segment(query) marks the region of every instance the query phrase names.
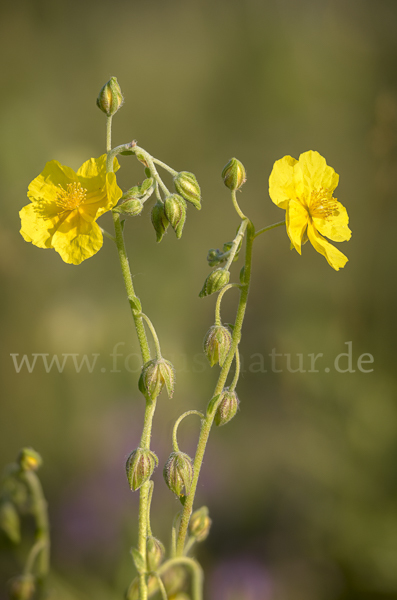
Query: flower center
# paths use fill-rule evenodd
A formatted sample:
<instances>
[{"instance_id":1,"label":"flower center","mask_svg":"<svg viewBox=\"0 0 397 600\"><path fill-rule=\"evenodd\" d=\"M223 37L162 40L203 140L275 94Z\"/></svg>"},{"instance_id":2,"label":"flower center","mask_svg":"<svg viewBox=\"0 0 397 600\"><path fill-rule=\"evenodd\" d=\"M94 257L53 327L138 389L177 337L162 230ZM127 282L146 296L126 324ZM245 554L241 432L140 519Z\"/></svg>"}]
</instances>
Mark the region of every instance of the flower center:
<instances>
[{"instance_id":1,"label":"flower center","mask_svg":"<svg viewBox=\"0 0 397 600\"><path fill-rule=\"evenodd\" d=\"M86 189L82 187L80 183L76 182L67 184L66 189L59 185L59 191L57 195L56 203L62 212L67 211L71 211L77 209L86 199Z\"/></svg>"},{"instance_id":2,"label":"flower center","mask_svg":"<svg viewBox=\"0 0 397 600\"><path fill-rule=\"evenodd\" d=\"M317 191L312 191L308 204L308 211L311 217L314 218L327 219L332 216L336 215L338 212L338 208L337 199L332 197L332 193L329 189L325 188L321 188Z\"/></svg>"}]
</instances>

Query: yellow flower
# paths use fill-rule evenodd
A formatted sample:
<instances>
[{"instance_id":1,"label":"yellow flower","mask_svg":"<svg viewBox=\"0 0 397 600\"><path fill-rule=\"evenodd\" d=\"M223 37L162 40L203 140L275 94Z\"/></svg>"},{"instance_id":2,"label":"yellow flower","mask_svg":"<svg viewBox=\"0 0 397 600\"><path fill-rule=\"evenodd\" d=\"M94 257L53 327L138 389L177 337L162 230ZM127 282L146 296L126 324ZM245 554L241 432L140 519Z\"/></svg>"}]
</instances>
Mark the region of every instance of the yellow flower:
<instances>
[{"instance_id":1,"label":"yellow flower","mask_svg":"<svg viewBox=\"0 0 397 600\"><path fill-rule=\"evenodd\" d=\"M346 209L333 197L333 193L338 184L339 177L318 152L310 151L300 154L299 161L289 156L276 161L269 179L269 194L273 202L278 206L286 210L286 228L293 247L301 254L301 246L309 239L315 250L325 256L328 262L336 271L343 267L349 259L321 236L323 235L336 242L346 241L350 239L351 232L348 226L348 217Z\"/></svg>"},{"instance_id":2,"label":"yellow flower","mask_svg":"<svg viewBox=\"0 0 397 600\"><path fill-rule=\"evenodd\" d=\"M102 231L95 221L101 215L115 207L123 192L117 185L115 173L106 173L106 154L98 158L86 161L76 173L70 168L54 160L47 163L42 173L29 184L28 195L31 202L20 211L21 225L20 232L24 239L41 248L54 248L66 263L79 264L84 260L94 255L103 245ZM120 168L115 158L114 170Z\"/></svg>"}]
</instances>

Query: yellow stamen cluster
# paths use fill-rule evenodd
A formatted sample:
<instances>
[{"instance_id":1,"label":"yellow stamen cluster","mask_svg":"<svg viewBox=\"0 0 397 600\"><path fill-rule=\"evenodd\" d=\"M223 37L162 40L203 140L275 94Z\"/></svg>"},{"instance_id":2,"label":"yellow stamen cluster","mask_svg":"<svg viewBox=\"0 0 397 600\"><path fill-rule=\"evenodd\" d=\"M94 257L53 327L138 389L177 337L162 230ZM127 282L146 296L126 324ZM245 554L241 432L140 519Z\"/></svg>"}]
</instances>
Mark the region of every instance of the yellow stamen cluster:
<instances>
[{"instance_id":1,"label":"yellow stamen cluster","mask_svg":"<svg viewBox=\"0 0 397 600\"><path fill-rule=\"evenodd\" d=\"M308 205L308 210L311 217L317 218L326 219L333 215L337 214L338 210L337 199L332 196L332 192L326 188L321 188L317 191L312 191Z\"/></svg>"},{"instance_id":2,"label":"yellow stamen cluster","mask_svg":"<svg viewBox=\"0 0 397 600\"><path fill-rule=\"evenodd\" d=\"M71 211L77 209L81 204L85 202L86 198L86 189L82 187L79 182L68 183L65 190L59 183L59 190L56 202L61 211Z\"/></svg>"}]
</instances>

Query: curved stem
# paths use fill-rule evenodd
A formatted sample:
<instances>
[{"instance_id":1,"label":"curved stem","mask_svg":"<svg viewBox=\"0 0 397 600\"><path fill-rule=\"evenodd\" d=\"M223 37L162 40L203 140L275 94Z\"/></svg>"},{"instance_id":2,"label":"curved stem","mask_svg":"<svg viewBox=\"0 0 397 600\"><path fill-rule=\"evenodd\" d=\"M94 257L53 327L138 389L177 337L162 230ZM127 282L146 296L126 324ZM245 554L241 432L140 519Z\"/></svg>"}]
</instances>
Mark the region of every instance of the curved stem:
<instances>
[{"instance_id":1,"label":"curved stem","mask_svg":"<svg viewBox=\"0 0 397 600\"><path fill-rule=\"evenodd\" d=\"M164 585L162 580L161 579L160 575L157 574L159 573L154 573L155 578L156 577L161 595L163 600L168 600L168 596Z\"/></svg>"},{"instance_id":2,"label":"curved stem","mask_svg":"<svg viewBox=\"0 0 397 600\"><path fill-rule=\"evenodd\" d=\"M101 231L104 236L105 237L113 241L114 242L116 242L116 238L107 232L106 230L99 226Z\"/></svg>"},{"instance_id":3,"label":"curved stem","mask_svg":"<svg viewBox=\"0 0 397 600\"><path fill-rule=\"evenodd\" d=\"M187 557L183 556L179 556L168 560L160 566L157 572L159 576L164 573L174 566L181 564L186 566L191 569L192 575L192 600L202 600L203 574L202 570L199 564L194 559Z\"/></svg>"},{"instance_id":4,"label":"curved stem","mask_svg":"<svg viewBox=\"0 0 397 600\"><path fill-rule=\"evenodd\" d=\"M237 234L234 240L224 269L227 270L229 269L232 263L237 252L239 246L245 234L247 227L248 223L248 219L245 217L240 226Z\"/></svg>"},{"instance_id":5,"label":"curved stem","mask_svg":"<svg viewBox=\"0 0 397 600\"><path fill-rule=\"evenodd\" d=\"M236 352L240 339L241 331L245 313L249 289L251 275L252 249L255 231L253 224L248 220L245 263L245 283L241 287L241 292L232 338L232 342L230 350L222 368L220 374L213 396L214 397L221 394L226 382L234 356ZM185 540L201 468L208 439L215 415L216 409L209 412L203 421L194 462L194 473L191 488L189 494L186 498L181 519L177 543L177 556L183 555Z\"/></svg>"},{"instance_id":6,"label":"curved stem","mask_svg":"<svg viewBox=\"0 0 397 600\"><path fill-rule=\"evenodd\" d=\"M174 452L179 452L179 447L177 441L177 430L179 425L184 418L190 415L194 414L199 416L203 419L205 418L203 414L200 412L196 410L191 410L184 413L179 417L175 423L173 430L172 437L173 448Z\"/></svg>"},{"instance_id":7,"label":"curved stem","mask_svg":"<svg viewBox=\"0 0 397 600\"><path fill-rule=\"evenodd\" d=\"M185 546L184 551L184 555L187 555L190 550L196 542L196 538L194 536L190 536Z\"/></svg>"},{"instance_id":8,"label":"curved stem","mask_svg":"<svg viewBox=\"0 0 397 600\"><path fill-rule=\"evenodd\" d=\"M224 294L225 294L225 292L234 287L240 287L240 285L238 284L227 284L227 285L223 287L221 291L219 292L216 303L215 312L215 323L217 326L221 326L222 324L220 313L221 302Z\"/></svg>"},{"instance_id":9,"label":"curved stem","mask_svg":"<svg viewBox=\"0 0 397 600\"><path fill-rule=\"evenodd\" d=\"M151 332L155 344L156 352L156 357L159 361L162 358L159 340L156 332L154 327L152 323L146 314L142 313L140 315L146 322Z\"/></svg>"},{"instance_id":10,"label":"curved stem","mask_svg":"<svg viewBox=\"0 0 397 600\"><path fill-rule=\"evenodd\" d=\"M285 225L286 221L284 220L285 221L278 222L269 226L263 228L255 232L254 239L260 235L265 232L281 226L284 225Z\"/></svg>"},{"instance_id":11,"label":"curved stem","mask_svg":"<svg viewBox=\"0 0 397 600\"><path fill-rule=\"evenodd\" d=\"M152 158L152 162L156 164L168 171L174 178L177 174L178 176L178 171L176 171L170 167L170 166L159 160L153 157Z\"/></svg>"},{"instance_id":12,"label":"curved stem","mask_svg":"<svg viewBox=\"0 0 397 600\"><path fill-rule=\"evenodd\" d=\"M229 387L229 391L234 391L238 381L240 372L240 356L238 348L238 346L235 353L235 366L236 368L234 376L231 384Z\"/></svg>"},{"instance_id":13,"label":"curved stem","mask_svg":"<svg viewBox=\"0 0 397 600\"><path fill-rule=\"evenodd\" d=\"M136 146L135 151L143 155L153 176L153 177L162 189L166 196L171 195L168 189L165 185L160 177L154 164L154 159L147 151L140 147Z\"/></svg>"},{"instance_id":14,"label":"curved stem","mask_svg":"<svg viewBox=\"0 0 397 600\"><path fill-rule=\"evenodd\" d=\"M30 551L27 559L25 565L23 572L24 575L28 575L32 574L33 568L35 561L39 554L46 544L45 540L42 539L35 542Z\"/></svg>"},{"instance_id":15,"label":"curved stem","mask_svg":"<svg viewBox=\"0 0 397 600\"><path fill-rule=\"evenodd\" d=\"M234 207L237 213L242 220L246 219L247 218L241 210L238 204L236 196L236 190L232 190L231 195L232 193L232 199Z\"/></svg>"}]
</instances>

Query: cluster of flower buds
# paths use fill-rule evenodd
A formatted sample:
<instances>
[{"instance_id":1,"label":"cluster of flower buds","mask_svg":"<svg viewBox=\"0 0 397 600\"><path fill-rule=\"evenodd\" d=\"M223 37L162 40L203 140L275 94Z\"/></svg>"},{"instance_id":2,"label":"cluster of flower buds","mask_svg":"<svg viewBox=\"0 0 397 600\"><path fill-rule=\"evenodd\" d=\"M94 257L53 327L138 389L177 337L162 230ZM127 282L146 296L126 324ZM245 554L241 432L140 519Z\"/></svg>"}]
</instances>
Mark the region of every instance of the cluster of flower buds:
<instances>
[{"instance_id":1,"label":"cluster of flower buds","mask_svg":"<svg viewBox=\"0 0 397 600\"><path fill-rule=\"evenodd\" d=\"M146 551L147 557L147 568L149 572L155 572L158 568L162 562L165 554L165 550L164 546L161 541L156 538L150 535L147 539Z\"/></svg>"},{"instance_id":2,"label":"cluster of flower buds","mask_svg":"<svg viewBox=\"0 0 397 600\"><path fill-rule=\"evenodd\" d=\"M163 473L165 481L170 490L181 498L183 489L185 489L185 495L189 494L190 489L193 477L193 468L192 459L185 453L179 451L177 452L172 452L169 457L164 467Z\"/></svg>"},{"instance_id":3,"label":"cluster of flower buds","mask_svg":"<svg viewBox=\"0 0 397 600\"><path fill-rule=\"evenodd\" d=\"M112 77L102 88L100 91L96 102L98 107L109 117L115 114L123 104L124 100L122 95L121 90L116 77Z\"/></svg>"},{"instance_id":4,"label":"cluster of flower buds","mask_svg":"<svg viewBox=\"0 0 397 600\"><path fill-rule=\"evenodd\" d=\"M212 267L221 264L227 260L229 256L231 248L232 248L233 242L224 243L222 251L219 249L213 249L213 248L208 251L207 258L208 264ZM239 256L239 252L241 248L242 243L242 239L241 239L233 260L233 262L237 261Z\"/></svg>"},{"instance_id":5,"label":"cluster of flower buds","mask_svg":"<svg viewBox=\"0 0 397 600\"><path fill-rule=\"evenodd\" d=\"M197 542L202 542L208 537L210 529L212 522L209 516L208 507L204 506L194 512L193 513L190 519L189 526L190 535L194 537Z\"/></svg>"},{"instance_id":6,"label":"cluster of flower buds","mask_svg":"<svg viewBox=\"0 0 397 600\"><path fill-rule=\"evenodd\" d=\"M162 358L158 359L157 358L149 361L143 365L141 375L139 381L139 389L143 395L147 395L152 399L158 396L165 385L169 399L172 398L175 384L175 373L173 365L168 361Z\"/></svg>"},{"instance_id":7,"label":"cluster of flower buds","mask_svg":"<svg viewBox=\"0 0 397 600\"><path fill-rule=\"evenodd\" d=\"M39 469L42 464L42 459L39 453L32 449L27 447L22 449L19 453L18 458L17 456L17 461L22 471L35 471Z\"/></svg>"},{"instance_id":8,"label":"cluster of flower buds","mask_svg":"<svg viewBox=\"0 0 397 600\"><path fill-rule=\"evenodd\" d=\"M204 339L204 351L210 363L211 367L218 363L222 367L231 347L232 337L229 329L222 325L213 325L208 331Z\"/></svg>"},{"instance_id":9,"label":"cluster of flower buds","mask_svg":"<svg viewBox=\"0 0 397 600\"><path fill-rule=\"evenodd\" d=\"M239 189L246 181L246 174L245 169L242 163L236 158L231 158L224 168L223 167L222 176L224 183L229 189L234 191Z\"/></svg>"},{"instance_id":10,"label":"cluster of flower buds","mask_svg":"<svg viewBox=\"0 0 397 600\"><path fill-rule=\"evenodd\" d=\"M142 212L144 203L152 194L154 190L154 179L151 177L145 179L141 185L132 187L122 195L120 204L113 209L113 212L129 216L137 216Z\"/></svg>"},{"instance_id":11,"label":"cluster of flower buds","mask_svg":"<svg viewBox=\"0 0 397 600\"><path fill-rule=\"evenodd\" d=\"M205 281L202 289L199 294L200 297L204 297L220 291L223 287L229 283L230 276L230 272L222 268L217 268L207 277Z\"/></svg>"},{"instance_id":12,"label":"cluster of flower buds","mask_svg":"<svg viewBox=\"0 0 397 600\"><path fill-rule=\"evenodd\" d=\"M239 405L239 400L235 390L230 390L226 387L221 394L221 399L218 405L215 415L214 421L217 426L221 426L226 424L234 417L238 409Z\"/></svg>"},{"instance_id":13,"label":"cluster of flower buds","mask_svg":"<svg viewBox=\"0 0 397 600\"><path fill-rule=\"evenodd\" d=\"M126 464L126 471L130 489L136 491L150 478L155 468L158 464L158 458L153 452L148 449L138 448L132 452L128 458Z\"/></svg>"}]
</instances>

